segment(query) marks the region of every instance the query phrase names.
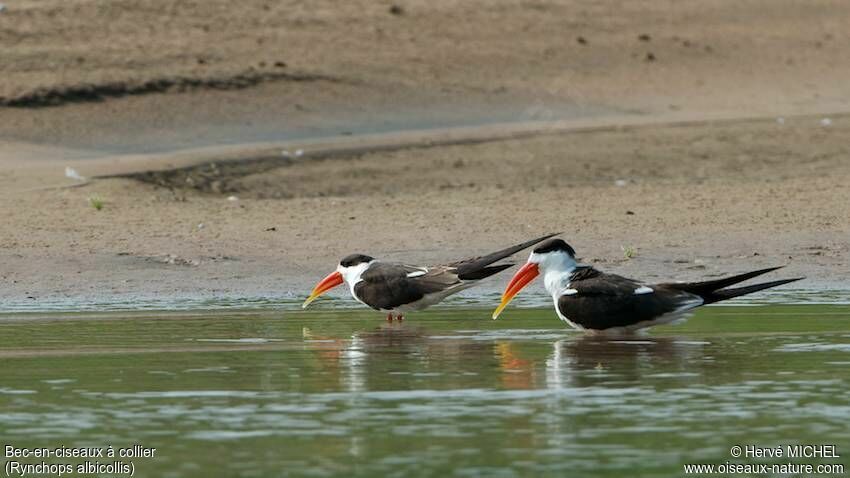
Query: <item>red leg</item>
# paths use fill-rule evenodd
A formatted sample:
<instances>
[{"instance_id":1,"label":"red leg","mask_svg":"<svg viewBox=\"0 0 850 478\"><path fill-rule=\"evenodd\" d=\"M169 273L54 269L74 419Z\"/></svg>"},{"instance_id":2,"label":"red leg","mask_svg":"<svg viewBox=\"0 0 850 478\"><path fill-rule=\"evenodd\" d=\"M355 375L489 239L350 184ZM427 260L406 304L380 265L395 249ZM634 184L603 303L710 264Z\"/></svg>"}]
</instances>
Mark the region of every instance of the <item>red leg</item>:
<instances>
[{"instance_id":1,"label":"red leg","mask_svg":"<svg viewBox=\"0 0 850 478\"><path fill-rule=\"evenodd\" d=\"M397 317L397 320L400 322L404 320L404 318L403 314L399 314Z\"/></svg>"},{"instance_id":2,"label":"red leg","mask_svg":"<svg viewBox=\"0 0 850 478\"><path fill-rule=\"evenodd\" d=\"M391 323L393 320L393 316L391 312L387 314L387 316L386 320Z\"/></svg>"}]
</instances>

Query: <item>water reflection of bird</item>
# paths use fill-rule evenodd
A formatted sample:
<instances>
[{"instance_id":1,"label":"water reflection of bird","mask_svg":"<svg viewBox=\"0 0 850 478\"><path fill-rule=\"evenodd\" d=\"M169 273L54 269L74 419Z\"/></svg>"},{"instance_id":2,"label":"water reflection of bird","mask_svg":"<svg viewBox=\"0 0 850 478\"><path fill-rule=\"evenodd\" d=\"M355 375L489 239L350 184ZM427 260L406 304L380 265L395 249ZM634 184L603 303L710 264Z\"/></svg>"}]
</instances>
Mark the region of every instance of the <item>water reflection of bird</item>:
<instances>
[{"instance_id":1,"label":"water reflection of bird","mask_svg":"<svg viewBox=\"0 0 850 478\"><path fill-rule=\"evenodd\" d=\"M433 332L421 327L387 325L376 329L357 332L346 338L337 338L319 335L305 328L305 348L313 350L325 370L349 391L364 389L382 389L389 373L394 375L393 381L399 383L417 380L417 375L423 373L441 375L440 382L447 386L463 387L469 380L462 374L465 368L492 370L495 360L490 342L471 340L461 337L456 338L435 336Z\"/></svg>"},{"instance_id":2,"label":"water reflection of bird","mask_svg":"<svg viewBox=\"0 0 850 478\"><path fill-rule=\"evenodd\" d=\"M356 300L374 309L387 313L387 320L391 322L394 315L401 321L405 312L420 310L440 302L449 296L471 287L484 279L509 267L514 264L493 264L554 235L550 234L482 256L436 266L415 266L385 262L363 254L352 254L342 259L335 270L317 284L303 304L305 308L314 300L331 289L345 283Z\"/></svg>"},{"instance_id":3,"label":"water reflection of bird","mask_svg":"<svg viewBox=\"0 0 850 478\"><path fill-rule=\"evenodd\" d=\"M682 283L668 283L647 285L635 280L599 271L590 266L577 265L574 249L561 239L552 239L541 244L534 249L525 265L518 270L505 289L502 300L493 315L494 320L517 293L538 275L542 273L545 287L555 302L555 310L559 318L575 328L595 332L630 332L655 325L664 324L683 319L696 307L733 298L796 281L802 278L784 279L747 286L731 288L731 286L752 278L778 269L778 267L754 271L721 279L700 282Z\"/></svg>"},{"instance_id":4,"label":"water reflection of bird","mask_svg":"<svg viewBox=\"0 0 850 478\"><path fill-rule=\"evenodd\" d=\"M305 348L315 351L320 363L325 370L332 373L331 377L335 377L336 384L328 383L330 385L342 384L348 391L358 391L367 389L367 380L370 374L370 370L379 373L392 366L397 370L403 363L399 358L416 354L426 338L421 329L408 327L387 327L367 331L359 331L346 338L333 337L320 335L305 327L302 332Z\"/></svg>"},{"instance_id":5,"label":"water reflection of bird","mask_svg":"<svg viewBox=\"0 0 850 478\"><path fill-rule=\"evenodd\" d=\"M412 327L394 327L388 326L366 331L359 331L346 338L338 338L316 334L310 329L305 326L302 330L302 336L305 340L308 347L319 352L320 356L328 361L335 361L340 359L346 351L358 350L368 353L378 354L385 352L395 355L403 354L412 351L427 338L424 329Z\"/></svg>"},{"instance_id":6,"label":"water reflection of bird","mask_svg":"<svg viewBox=\"0 0 850 478\"><path fill-rule=\"evenodd\" d=\"M657 376L681 377L692 376L700 371L700 363L698 358L702 356L702 348L706 343L666 337L642 337L638 339L618 339L606 336L583 335L573 338L559 340L553 343L552 352L546 361L546 374L547 388L558 388L595 385L611 381L642 383L641 379L644 374L651 374Z\"/></svg>"}]
</instances>

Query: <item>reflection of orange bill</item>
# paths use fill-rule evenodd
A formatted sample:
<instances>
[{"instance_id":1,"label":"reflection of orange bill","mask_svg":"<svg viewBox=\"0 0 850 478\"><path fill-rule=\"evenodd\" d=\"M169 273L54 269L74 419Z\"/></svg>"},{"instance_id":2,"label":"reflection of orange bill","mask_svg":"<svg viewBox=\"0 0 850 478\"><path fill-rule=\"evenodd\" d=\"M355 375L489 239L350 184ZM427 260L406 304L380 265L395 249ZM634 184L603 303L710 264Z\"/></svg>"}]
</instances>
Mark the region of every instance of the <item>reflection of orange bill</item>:
<instances>
[{"instance_id":1,"label":"reflection of orange bill","mask_svg":"<svg viewBox=\"0 0 850 478\"><path fill-rule=\"evenodd\" d=\"M509 371L518 371L526 369L530 362L527 360L521 358L514 353L513 346L509 343L506 342L496 343L496 350L502 370Z\"/></svg>"},{"instance_id":2,"label":"reflection of orange bill","mask_svg":"<svg viewBox=\"0 0 850 478\"><path fill-rule=\"evenodd\" d=\"M516 273L508 284L502 296L500 305L495 310L492 316L495 320L517 293L521 290L540 274L538 264L529 262L522 266Z\"/></svg>"},{"instance_id":3,"label":"reflection of orange bill","mask_svg":"<svg viewBox=\"0 0 850 478\"><path fill-rule=\"evenodd\" d=\"M302 308L305 308L317 298L326 292L343 283L343 278L341 272L335 271L324 278L316 285L309 296L302 305Z\"/></svg>"},{"instance_id":4,"label":"reflection of orange bill","mask_svg":"<svg viewBox=\"0 0 850 478\"><path fill-rule=\"evenodd\" d=\"M530 389L534 388L534 375L533 362L522 358L516 353L512 344L507 342L496 343L496 353L499 359L500 367L502 371L501 380L504 387L510 389Z\"/></svg>"}]
</instances>

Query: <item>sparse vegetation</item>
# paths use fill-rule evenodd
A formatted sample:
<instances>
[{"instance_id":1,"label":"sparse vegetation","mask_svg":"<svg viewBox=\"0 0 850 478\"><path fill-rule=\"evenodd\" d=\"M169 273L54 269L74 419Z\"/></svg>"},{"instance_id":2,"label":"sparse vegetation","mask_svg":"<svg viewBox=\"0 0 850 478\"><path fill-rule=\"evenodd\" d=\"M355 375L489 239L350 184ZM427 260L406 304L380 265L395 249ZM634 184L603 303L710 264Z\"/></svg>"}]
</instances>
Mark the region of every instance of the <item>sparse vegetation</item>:
<instances>
[{"instance_id":1,"label":"sparse vegetation","mask_svg":"<svg viewBox=\"0 0 850 478\"><path fill-rule=\"evenodd\" d=\"M91 206L95 209L99 211L103 209L104 205L104 200L98 195L93 195L88 198L88 201Z\"/></svg>"},{"instance_id":2,"label":"sparse vegetation","mask_svg":"<svg viewBox=\"0 0 850 478\"><path fill-rule=\"evenodd\" d=\"M621 246L621 248L623 252L624 258L628 260L634 258L637 254L637 249L633 246Z\"/></svg>"}]
</instances>

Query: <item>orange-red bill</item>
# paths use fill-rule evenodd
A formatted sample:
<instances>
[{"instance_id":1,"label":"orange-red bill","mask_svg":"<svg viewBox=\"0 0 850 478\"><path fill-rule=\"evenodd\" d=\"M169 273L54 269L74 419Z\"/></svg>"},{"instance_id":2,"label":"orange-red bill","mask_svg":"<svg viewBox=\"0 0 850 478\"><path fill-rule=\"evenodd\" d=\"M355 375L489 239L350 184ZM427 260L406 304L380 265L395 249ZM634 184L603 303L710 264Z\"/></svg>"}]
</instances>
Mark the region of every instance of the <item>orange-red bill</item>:
<instances>
[{"instance_id":1,"label":"orange-red bill","mask_svg":"<svg viewBox=\"0 0 850 478\"><path fill-rule=\"evenodd\" d=\"M537 264L529 262L522 266L516 273L508 284L502 296L501 303L495 310L492 316L493 319L496 319L517 293L521 290L535 278L539 275L539 269Z\"/></svg>"},{"instance_id":2,"label":"orange-red bill","mask_svg":"<svg viewBox=\"0 0 850 478\"><path fill-rule=\"evenodd\" d=\"M329 290L343 283L343 278L341 273L337 271L329 274L316 285L309 296L302 305L302 308L305 308L317 298Z\"/></svg>"}]
</instances>

